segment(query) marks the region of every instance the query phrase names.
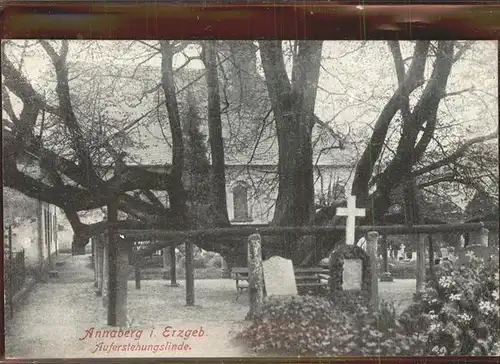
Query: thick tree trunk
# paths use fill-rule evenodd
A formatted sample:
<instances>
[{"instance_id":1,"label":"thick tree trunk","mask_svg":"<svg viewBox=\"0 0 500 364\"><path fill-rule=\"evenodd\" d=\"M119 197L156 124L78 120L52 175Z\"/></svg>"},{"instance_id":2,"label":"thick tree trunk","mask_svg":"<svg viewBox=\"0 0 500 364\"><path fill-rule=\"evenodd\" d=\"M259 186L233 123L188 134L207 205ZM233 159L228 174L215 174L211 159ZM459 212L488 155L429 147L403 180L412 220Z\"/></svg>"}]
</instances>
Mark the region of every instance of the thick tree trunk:
<instances>
[{"instance_id":1,"label":"thick tree trunk","mask_svg":"<svg viewBox=\"0 0 500 364\"><path fill-rule=\"evenodd\" d=\"M160 41L162 60L161 64L162 78L162 86L166 102L172 139L172 165L171 176L173 184L169 196L170 207L174 215L170 217L174 219L178 229L185 227L187 222L187 213L186 196L182 181L182 177L184 166L184 146L181 123L175 87L173 65L174 49L170 41Z\"/></svg>"},{"instance_id":2,"label":"thick tree trunk","mask_svg":"<svg viewBox=\"0 0 500 364\"><path fill-rule=\"evenodd\" d=\"M313 177L311 132L314 124L314 110L321 58L322 46L322 41L298 41L298 52L294 57L291 83L286 72L281 41L260 41L260 47L261 57L268 90L276 123L279 151L278 165L279 184L274 217L271 224L285 226L298 226L311 223L314 215L314 186ZM290 258L296 264L301 263L303 252L300 250L296 234L289 234L282 239L274 239L272 244L266 244L263 253L269 257L275 254Z\"/></svg>"},{"instance_id":3,"label":"thick tree trunk","mask_svg":"<svg viewBox=\"0 0 500 364\"><path fill-rule=\"evenodd\" d=\"M212 163L210 176L211 180L210 203L212 211L212 218L216 226L225 226L229 225L229 221L227 209L226 192L225 162L223 141L219 89L219 84L216 57L217 51L217 44L215 40L205 42L203 49L204 57L204 62L206 69L206 77L208 89L208 115L209 137Z\"/></svg>"}]
</instances>

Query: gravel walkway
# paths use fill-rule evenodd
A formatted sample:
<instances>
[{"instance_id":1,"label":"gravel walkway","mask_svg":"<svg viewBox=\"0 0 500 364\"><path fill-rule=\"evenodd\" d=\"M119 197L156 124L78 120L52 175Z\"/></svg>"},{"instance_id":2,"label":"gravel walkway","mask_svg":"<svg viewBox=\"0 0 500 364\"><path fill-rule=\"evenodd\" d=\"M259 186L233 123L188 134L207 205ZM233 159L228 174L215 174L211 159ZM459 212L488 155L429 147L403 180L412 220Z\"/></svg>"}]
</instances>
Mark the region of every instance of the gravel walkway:
<instances>
[{"instance_id":1,"label":"gravel walkway","mask_svg":"<svg viewBox=\"0 0 500 364\"><path fill-rule=\"evenodd\" d=\"M13 319L6 322L6 358L137 357L246 357L256 355L245 348L232 342L230 332L241 329L246 323L244 318L248 310L248 298L245 294L236 301L235 281L228 279L195 280L196 306L190 307L185 306L185 283L179 280L180 287L169 287L166 281L141 281L141 290L136 290L134 282L129 282L128 301L129 327L115 337L100 338L95 336L102 330L111 330L106 325L106 311L101 297L96 297L89 256L61 256L57 259L64 264L59 266L60 276L42 284L37 284L22 306L17 308ZM402 280L391 283L380 283L379 290L382 299L394 299L404 305L411 301L415 285L415 280ZM127 329L137 332L125 334ZM137 330L143 330L140 338ZM172 330L177 330L172 338ZM172 327L165 332L167 326Z\"/></svg>"}]
</instances>

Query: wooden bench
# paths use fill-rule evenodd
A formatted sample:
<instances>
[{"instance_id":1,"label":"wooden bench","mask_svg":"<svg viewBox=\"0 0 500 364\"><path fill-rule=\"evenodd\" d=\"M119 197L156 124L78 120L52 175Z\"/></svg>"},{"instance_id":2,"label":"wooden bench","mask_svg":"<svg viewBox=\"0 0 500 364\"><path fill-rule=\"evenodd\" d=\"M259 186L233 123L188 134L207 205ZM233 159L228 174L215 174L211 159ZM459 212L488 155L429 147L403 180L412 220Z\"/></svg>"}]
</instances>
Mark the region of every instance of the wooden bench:
<instances>
[{"instance_id":1,"label":"wooden bench","mask_svg":"<svg viewBox=\"0 0 500 364\"><path fill-rule=\"evenodd\" d=\"M237 301L239 297L243 291L248 289L249 287L248 278L249 280L249 272L248 268L235 267L237 268L231 268L231 275L232 279L234 279L236 283L237 295L236 299Z\"/></svg>"},{"instance_id":2,"label":"wooden bench","mask_svg":"<svg viewBox=\"0 0 500 364\"><path fill-rule=\"evenodd\" d=\"M295 276L296 283L299 294L325 294L328 290L329 274L329 270L322 267L315 267L305 268L298 267L294 268Z\"/></svg>"},{"instance_id":3,"label":"wooden bench","mask_svg":"<svg viewBox=\"0 0 500 364\"><path fill-rule=\"evenodd\" d=\"M318 293L325 293L328 291L329 273L329 269L322 267L317 267L303 268L297 267L294 268L296 284L299 294ZM231 273L232 279L234 279L236 283L237 294L236 301L242 293L242 292L248 289L249 285L248 281L249 277L249 272L248 268L241 267L231 268Z\"/></svg>"}]
</instances>

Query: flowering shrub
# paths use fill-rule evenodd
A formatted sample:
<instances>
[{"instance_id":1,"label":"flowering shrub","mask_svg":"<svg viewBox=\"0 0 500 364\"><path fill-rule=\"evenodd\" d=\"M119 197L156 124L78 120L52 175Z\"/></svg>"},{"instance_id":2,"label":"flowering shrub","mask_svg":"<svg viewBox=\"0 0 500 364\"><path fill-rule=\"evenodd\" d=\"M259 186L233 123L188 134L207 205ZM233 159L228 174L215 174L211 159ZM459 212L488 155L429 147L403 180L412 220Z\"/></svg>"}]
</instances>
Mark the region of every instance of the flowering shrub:
<instances>
[{"instance_id":1,"label":"flowering shrub","mask_svg":"<svg viewBox=\"0 0 500 364\"><path fill-rule=\"evenodd\" d=\"M308 296L294 296L292 297L271 297L267 299L260 314L254 319L253 323L237 335L237 339L243 341L255 350L267 354L284 354L325 356L368 355L418 355L421 351L416 350L426 344L416 335L407 336L401 333L401 329L397 322L394 310L387 305L382 305L383 309L376 315L371 315L366 308L360 305L350 305L356 307L348 312L342 307L324 297Z\"/></svg>"},{"instance_id":2,"label":"flowering shrub","mask_svg":"<svg viewBox=\"0 0 500 364\"><path fill-rule=\"evenodd\" d=\"M498 259L485 261L472 256L468 266L444 268L435 282L428 282L425 290L414 303L398 317L393 307L383 302L375 314L370 313L362 303L362 298L347 292L339 292L327 298L311 296L269 297L254 321L236 336L255 350L266 354L311 355L321 356L406 355L500 355L499 284L499 270Z\"/></svg>"},{"instance_id":3,"label":"flowering shrub","mask_svg":"<svg viewBox=\"0 0 500 364\"><path fill-rule=\"evenodd\" d=\"M499 279L498 274L499 268L497 259L485 260L472 256L468 266L450 267L441 271L437 281L432 284L427 284L426 289L417 302L404 312L400 320L407 333L418 332L427 336L426 355L498 355L498 349L497 345L500 340L499 298Z\"/></svg>"}]
</instances>

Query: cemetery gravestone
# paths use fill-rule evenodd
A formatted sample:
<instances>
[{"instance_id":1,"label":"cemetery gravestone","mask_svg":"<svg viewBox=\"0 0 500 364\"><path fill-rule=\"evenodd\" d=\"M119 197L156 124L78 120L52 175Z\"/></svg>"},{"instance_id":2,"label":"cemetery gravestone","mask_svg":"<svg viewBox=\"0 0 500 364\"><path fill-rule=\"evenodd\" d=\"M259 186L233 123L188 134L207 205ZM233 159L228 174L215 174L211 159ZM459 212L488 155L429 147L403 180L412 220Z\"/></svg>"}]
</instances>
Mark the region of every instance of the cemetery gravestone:
<instances>
[{"instance_id":1,"label":"cemetery gravestone","mask_svg":"<svg viewBox=\"0 0 500 364\"><path fill-rule=\"evenodd\" d=\"M361 298L364 303L368 303L371 297L371 286L372 276L370 264L371 261L367 253L360 247L353 245L341 245L331 253L329 261L330 275L330 279L329 283L331 296L334 300L348 297L349 301L354 304L355 300Z\"/></svg>"},{"instance_id":2,"label":"cemetery gravestone","mask_svg":"<svg viewBox=\"0 0 500 364\"><path fill-rule=\"evenodd\" d=\"M414 261L418 260L417 259L417 252L412 252L411 260Z\"/></svg>"},{"instance_id":3,"label":"cemetery gravestone","mask_svg":"<svg viewBox=\"0 0 500 364\"><path fill-rule=\"evenodd\" d=\"M406 258L405 247L404 243L403 245L402 243L400 249L397 253L398 260L402 260Z\"/></svg>"},{"instance_id":4,"label":"cemetery gravestone","mask_svg":"<svg viewBox=\"0 0 500 364\"><path fill-rule=\"evenodd\" d=\"M266 289L267 296L276 295L282 296L285 295L298 295L293 266L292 261L278 256L274 256L263 262L263 269L264 281Z\"/></svg>"},{"instance_id":5,"label":"cemetery gravestone","mask_svg":"<svg viewBox=\"0 0 500 364\"><path fill-rule=\"evenodd\" d=\"M362 261L359 259L344 259L343 270L343 277L342 290L361 290L362 282Z\"/></svg>"}]
</instances>

